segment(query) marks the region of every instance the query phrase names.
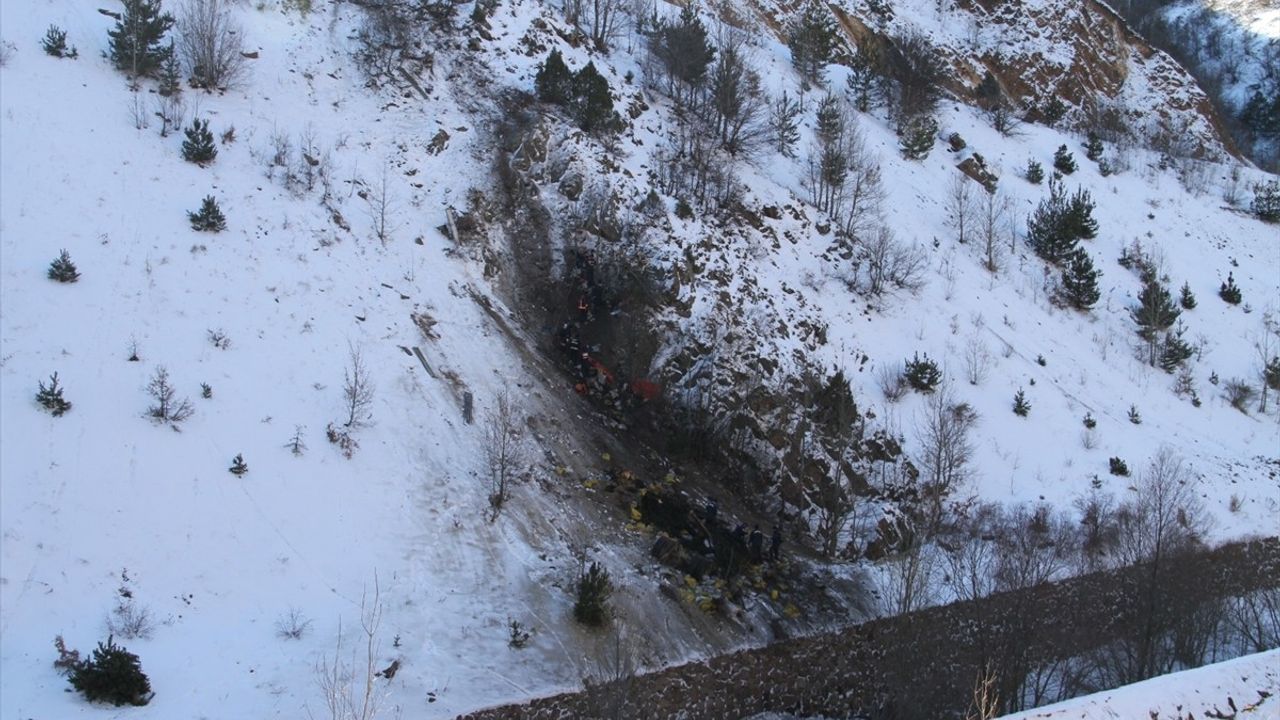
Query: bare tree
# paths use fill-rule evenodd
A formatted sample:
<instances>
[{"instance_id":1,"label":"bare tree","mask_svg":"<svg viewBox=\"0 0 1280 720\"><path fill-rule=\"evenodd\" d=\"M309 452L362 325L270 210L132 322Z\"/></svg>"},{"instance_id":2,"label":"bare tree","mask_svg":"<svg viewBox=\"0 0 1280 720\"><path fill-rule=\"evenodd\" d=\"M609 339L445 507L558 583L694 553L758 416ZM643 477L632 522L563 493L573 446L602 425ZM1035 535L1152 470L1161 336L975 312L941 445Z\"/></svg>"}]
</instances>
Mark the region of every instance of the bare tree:
<instances>
[{"instance_id":1,"label":"bare tree","mask_svg":"<svg viewBox=\"0 0 1280 720\"><path fill-rule=\"evenodd\" d=\"M1266 414L1269 392L1277 381L1274 375L1277 359L1277 341L1280 337L1280 326L1275 323L1268 312L1264 317L1264 329L1254 338L1253 345L1257 361L1260 384L1260 401L1258 409L1259 413Z\"/></svg>"},{"instance_id":2,"label":"bare tree","mask_svg":"<svg viewBox=\"0 0 1280 720\"><path fill-rule=\"evenodd\" d=\"M147 390L155 402L148 409L148 415L158 423L168 422L176 425L189 417L195 412L188 398L177 398L176 390L170 381L167 369L162 366L157 366L150 381L147 386Z\"/></svg>"},{"instance_id":3,"label":"bare tree","mask_svg":"<svg viewBox=\"0 0 1280 720\"><path fill-rule=\"evenodd\" d=\"M1009 230L1009 199L997 190L983 193L978 198L978 228L982 246L984 267L990 272L997 273L1004 261L1003 240L1013 234Z\"/></svg>"},{"instance_id":4,"label":"bare tree","mask_svg":"<svg viewBox=\"0 0 1280 720\"><path fill-rule=\"evenodd\" d=\"M183 9L178 25L180 38L179 47L193 86L210 90L232 86L243 74L245 67L241 37L243 30L232 20L230 0L189 0Z\"/></svg>"},{"instance_id":5,"label":"bare tree","mask_svg":"<svg viewBox=\"0 0 1280 720\"><path fill-rule=\"evenodd\" d=\"M909 548L885 561L883 567L881 596L889 615L901 615L926 607L932 602L935 589L934 581L935 559L931 547L914 541Z\"/></svg>"},{"instance_id":6,"label":"bare tree","mask_svg":"<svg viewBox=\"0 0 1280 720\"><path fill-rule=\"evenodd\" d=\"M872 231L875 224L881 220L883 204L886 197L879 160L867 147L864 134L856 122L850 122L845 137L845 154L848 170L844 183L842 195L833 211L848 236L858 237Z\"/></svg>"},{"instance_id":7,"label":"bare tree","mask_svg":"<svg viewBox=\"0 0 1280 720\"><path fill-rule=\"evenodd\" d=\"M624 716L624 712L631 704L632 687L637 673L635 652L625 627L616 622L612 631L599 643L594 654L594 670L583 677L584 692L589 707L590 717L602 720L619 720Z\"/></svg>"},{"instance_id":8,"label":"bare tree","mask_svg":"<svg viewBox=\"0 0 1280 720\"><path fill-rule=\"evenodd\" d=\"M349 416L343 425L348 428L356 428L365 425L371 418L371 409L374 398L375 387L371 379L360 349L349 343L349 362L344 371L344 383L343 390L344 406Z\"/></svg>"},{"instance_id":9,"label":"bare tree","mask_svg":"<svg viewBox=\"0 0 1280 720\"><path fill-rule=\"evenodd\" d=\"M489 500L492 511L491 520L496 517L509 496L509 487L523 461L524 449L520 432L521 419L511 400L509 392L505 389L496 397L494 405L487 414L484 426L484 451L490 486Z\"/></svg>"},{"instance_id":10,"label":"bare tree","mask_svg":"<svg viewBox=\"0 0 1280 720\"><path fill-rule=\"evenodd\" d=\"M969 465L974 451L970 434L977 420L977 414L968 403L957 402L949 386L944 386L931 395L923 417L918 424L917 438L918 442L917 465L921 472L920 492L927 512L925 519L926 531L930 536L937 531L943 519L944 503L955 491L969 479L971 471Z\"/></svg>"},{"instance_id":11,"label":"bare tree","mask_svg":"<svg viewBox=\"0 0 1280 720\"><path fill-rule=\"evenodd\" d=\"M711 122L723 148L732 155L750 155L765 139L768 127L764 121L767 98L761 90L759 78L751 65L747 49L740 33L725 30L722 36L717 58L710 71L708 107Z\"/></svg>"},{"instance_id":12,"label":"bare tree","mask_svg":"<svg viewBox=\"0 0 1280 720\"><path fill-rule=\"evenodd\" d=\"M333 657L324 656L314 669L327 713L323 716L329 720L376 720L386 695L385 689L377 687L376 680L382 674L376 669L379 656L379 632L383 609L379 585L375 576L374 596L370 604L366 595L362 595L360 610L363 658L358 645L352 647L349 660L345 657L343 632L340 621Z\"/></svg>"},{"instance_id":13,"label":"bare tree","mask_svg":"<svg viewBox=\"0 0 1280 720\"><path fill-rule=\"evenodd\" d=\"M979 385L985 381L989 371L991 360L991 354L987 346L978 335L969 337L964 350L964 359L967 379L971 385Z\"/></svg>"},{"instance_id":14,"label":"bare tree","mask_svg":"<svg viewBox=\"0 0 1280 720\"><path fill-rule=\"evenodd\" d=\"M957 172L952 178L945 196L945 209L948 225L955 231L957 242L964 244L968 239L972 223L973 205L974 207L971 181L967 175Z\"/></svg>"},{"instance_id":15,"label":"bare tree","mask_svg":"<svg viewBox=\"0 0 1280 720\"><path fill-rule=\"evenodd\" d=\"M396 204L388 186L389 163L384 162L379 180L376 185L364 193L375 236L385 247L395 230L394 217L396 210Z\"/></svg>"}]
</instances>

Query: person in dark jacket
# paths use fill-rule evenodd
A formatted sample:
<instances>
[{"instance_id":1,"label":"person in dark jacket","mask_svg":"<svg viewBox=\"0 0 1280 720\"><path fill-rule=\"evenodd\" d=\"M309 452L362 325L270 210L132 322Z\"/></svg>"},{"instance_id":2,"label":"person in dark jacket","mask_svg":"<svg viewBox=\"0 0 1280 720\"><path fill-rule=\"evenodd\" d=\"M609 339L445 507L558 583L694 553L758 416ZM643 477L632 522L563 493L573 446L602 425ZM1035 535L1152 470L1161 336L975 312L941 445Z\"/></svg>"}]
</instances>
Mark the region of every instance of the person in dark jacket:
<instances>
[{"instance_id":1,"label":"person in dark jacket","mask_svg":"<svg viewBox=\"0 0 1280 720\"><path fill-rule=\"evenodd\" d=\"M758 525L755 525L749 537L749 547L753 564L760 564L763 560L763 535Z\"/></svg>"}]
</instances>

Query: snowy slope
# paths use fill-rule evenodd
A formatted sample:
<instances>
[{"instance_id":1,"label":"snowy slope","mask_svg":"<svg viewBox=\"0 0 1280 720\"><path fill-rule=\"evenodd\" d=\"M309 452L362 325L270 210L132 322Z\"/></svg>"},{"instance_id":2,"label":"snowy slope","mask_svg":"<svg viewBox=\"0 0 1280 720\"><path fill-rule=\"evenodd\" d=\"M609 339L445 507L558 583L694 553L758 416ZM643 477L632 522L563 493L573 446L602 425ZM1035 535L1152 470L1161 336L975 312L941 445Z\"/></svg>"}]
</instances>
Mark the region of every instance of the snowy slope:
<instances>
[{"instance_id":1,"label":"snowy slope","mask_svg":"<svg viewBox=\"0 0 1280 720\"><path fill-rule=\"evenodd\" d=\"M583 496L575 479L600 465L586 447L544 436L533 483L521 484L503 520L488 524L480 426L462 422L461 392L473 392L481 416L505 387L528 409L534 433L574 420L553 398L564 393L502 334L472 295L504 311L475 252L446 253L443 212L486 183L490 157L481 123L501 88L530 89L535 58L513 52L543 6L529 1L502 4L484 54L440 53L425 93L368 90L346 54L356 8L337 4L303 17L269 3L236 7L249 49L259 52L243 85L221 96L187 95L190 111L235 134L208 169L181 161L181 134L158 138L159 120L139 130L125 81L101 58L111 21L90 5L49 1L0 4L0 29L17 50L0 73L0 600L0 718L97 716L51 668L54 634L86 653L100 640L123 585L155 620L151 638L122 641L141 656L157 697L130 717L220 716L295 717L321 713L313 668L332 653L340 624L350 652L362 603L378 585L385 610L377 662L404 661L386 700L406 717L444 717L482 705L578 685L598 641L568 620L573 549L587 548L616 571L624 615L652 620L653 659L669 661L734 646L743 637L683 616L629 570L643 564L646 538L623 534L613 511ZM1091 317L1050 310L1043 301L1039 265L1022 252L994 279L947 237L938 191L955 170L940 147L922 164L900 162L887 124L866 116L868 143L883 159L894 231L930 247L930 265L953 277L872 310L844 287L808 210L772 223L776 246L755 232L677 220L653 250L659 261L714 235L720 245L702 259L730 276L745 304L718 305L718 287L685 287L692 316L671 327L676 344L717 337L714 321L747 317L764 330L804 318L829 328L824 346L762 332L745 340L782 359L785 370L850 363L856 349L873 357L856 382L860 395L910 438L919 398L881 407L871 376L877 366L927 351L958 377L964 341L977 337L996 358L985 386L958 390L983 416L975 492L992 501L1049 499L1066 507L1096 473L1119 495L1126 486L1104 474L1109 454L1138 465L1165 442L1190 456L1222 538L1274 532L1280 489L1269 469L1280 441L1274 417L1245 416L1226 405L1206 381L1252 373L1246 341L1277 302L1280 259L1273 230L1222 206L1214 195L1190 196L1165 172L1141 168L1103 179L1087 164L1073 179L1094 191L1103 236L1090 246L1105 273L1104 301ZM1212 338L1195 370L1205 405L1197 410L1168 392L1169 377L1132 359L1127 311L1138 281L1113 263L1121 247L1138 238L1162 246L1171 276L1192 282L1202 306L1188 316L1189 335ZM1043 191L1016 179L1012 169L1077 139L1035 126L1012 139L998 138L967 108L950 108L942 118L993 163L1022 215ZM310 129L332 166L332 198L287 190L265 171L276 134L296 139ZM361 349L377 388L371 419L349 461L324 440L326 423L343 421L341 390L349 346ZM611 177L618 192L644 197L650 148L671 118L664 100L652 97ZM740 168L752 205L801 206L803 166L768 155ZM162 365L197 411L177 432L146 419L146 384ZM208 193L221 201L230 229L211 237L191 231L184 216ZM368 197L385 170L396 221L387 244L375 240ZM53 419L32 401L38 383L57 371L74 409ZM773 87L794 84L782 46L762 40L756 57ZM79 60L50 59L36 42L50 22L66 28ZM50 282L44 268L65 247L83 274L73 286ZM1224 306L1213 293L1230 268L1254 312ZM278 639L275 624L294 607L313 623L301 641ZM1100 419L1100 445L1086 453L1077 439L1085 410ZM596 58L618 90L636 57ZM506 647L511 618L537 629L529 649ZM1014 389L1026 385L1035 410L1028 421L1007 412ZM425 339L409 317L414 311L435 317L438 340ZM283 447L299 424L309 450L298 458ZM238 452L251 468L241 479L226 472ZM421 346L435 378L400 347ZM437 156L427 146L440 128L452 138ZM1123 418L1132 403L1146 419L1136 427ZM221 330L231 343L214 348L207 333ZM475 84L476 62L495 89ZM566 55L575 68L588 57L579 49ZM552 468L572 468L561 486ZM126 361L134 340L141 360Z\"/></svg>"},{"instance_id":2,"label":"snowy slope","mask_svg":"<svg viewBox=\"0 0 1280 720\"><path fill-rule=\"evenodd\" d=\"M125 569L138 606L149 608L156 626L151 639L122 641L140 655L158 696L134 717L169 718L184 714L283 717L320 711L313 667L334 647L340 618L350 647L362 597L379 583L385 610L378 663L404 659L388 700L411 716L445 716L494 700L577 683L586 638L568 618L569 542L587 547L589 519L551 526L576 512L564 500L520 486L511 505L526 508L505 523L487 524L479 425L463 424L460 390L473 391L481 417L503 386L531 407L525 370L468 293L487 294L470 264L449 260L438 231L444 209L483 175L467 144L476 134L442 85L433 102L392 105L366 91L343 51L351 7L300 17L272 6L236 10L256 52L246 85L223 96L186 95L219 134L234 124L236 137L205 170L181 160L181 134L160 140L157 120L136 131L123 79L101 58L111 21L88 4L3 3L0 25L18 50L0 74L2 337L0 628L0 717L83 717L104 712L83 703L51 668L55 633L85 654L101 639ZM296 137L310 127L333 160L334 203L353 230L336 227L314 193L298 198L267 178L262 161L274 132ZM349 344L361 349L377 389L371 426L356 433L360 448L349 461L325 441L325 424L343 420L341 391ZM179 433L145 419L147 381L161 364L197 410ZM369 210L356 192L376 184L387 160L397 227L385 247L372 238ZM42 413L32 400L37 381L57 371L74 409L61 419ZM214 194L228 216L229 230L211 237L191 231L184 213ZM67 29L82 57L60 61L43 55L36 41L51 21ZM65 247L83 275L67 287L45 279L45 267ZM301 642L277 639L274 625L293 607L313 624ZM531 648L518 653L507 647L509 617L537 630ZM426 141L443 125L458 139L436 158L425 153ZM439 341L425 341L409 318L413 311L433 314ZM397 346L422 346L438 380ZM283 445L303 425L306 454L295 458ZM235 454L243 453L251 472L239 479L226 471ZM231 341L226 351L211 345L207 330L222 330ZM125 361L134 339L142 361ZM213 398L200 399L200 382L212 385Z\"/></svg>"}]
</instances>

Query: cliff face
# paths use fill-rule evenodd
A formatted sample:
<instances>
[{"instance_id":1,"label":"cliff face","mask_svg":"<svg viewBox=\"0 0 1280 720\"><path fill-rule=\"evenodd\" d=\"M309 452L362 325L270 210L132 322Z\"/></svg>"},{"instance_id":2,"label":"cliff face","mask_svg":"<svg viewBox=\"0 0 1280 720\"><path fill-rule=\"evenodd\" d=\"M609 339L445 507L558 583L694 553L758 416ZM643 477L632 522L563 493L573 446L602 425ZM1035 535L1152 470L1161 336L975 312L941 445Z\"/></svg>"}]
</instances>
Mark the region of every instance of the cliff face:
<instances>
[{"instance_id":1,"label":"cliff face","mask_svg":"<svg viewBox=\"0 0 1280 720\"><path fill-rule=\"evenodd\" d=\"M1105 3L1089 0L910 0L889 4L876 1L858 0L829 5L848 43L882 44L910 29L925 32L938 49L952 72L947 88L959 98L969 100L985 72L990 71L1015 107L1028 108L1029 119L1039 118L1038 108L1054 94L1070 108L1066 123L1081 127L1101 121L1146 136L1163 129L1183 139L1182 150L1198 157L1219 157L1235 150L1214 107L1194 78L1170 56L1152 47ZM787 20L795 11L794 4L757 0L755 7L764 24L785 38Z\"/></svg>"}]
</instances>

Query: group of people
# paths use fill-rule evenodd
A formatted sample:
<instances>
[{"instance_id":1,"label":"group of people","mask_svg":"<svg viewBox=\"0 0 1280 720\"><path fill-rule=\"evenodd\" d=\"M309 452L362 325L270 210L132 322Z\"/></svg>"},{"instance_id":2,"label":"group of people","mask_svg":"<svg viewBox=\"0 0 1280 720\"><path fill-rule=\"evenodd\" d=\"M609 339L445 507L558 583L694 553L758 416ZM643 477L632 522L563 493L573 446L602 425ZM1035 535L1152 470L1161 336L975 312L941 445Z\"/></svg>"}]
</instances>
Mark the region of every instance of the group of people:
<instances>
[{"instance_id":1,"label":"group of people","mask_svg":"<svg viewBox=\"0 0 1280 720\"><path fill-rule=\"evenodd\" d=\"M766 558L765 538L759 524L754 524L749 534L744 523L738 522L731 533L731 537L736 544L744 544L748 549L752 564L762 564ZM780 559L782 540L782 534L778 525L774 524L771 532L767 554L768 559L775 562ZM718 516L718 504L715 498L709 498L705 504L702 513L704 522L709 526L714 525Z\"/></svg>"}]
</instances>

